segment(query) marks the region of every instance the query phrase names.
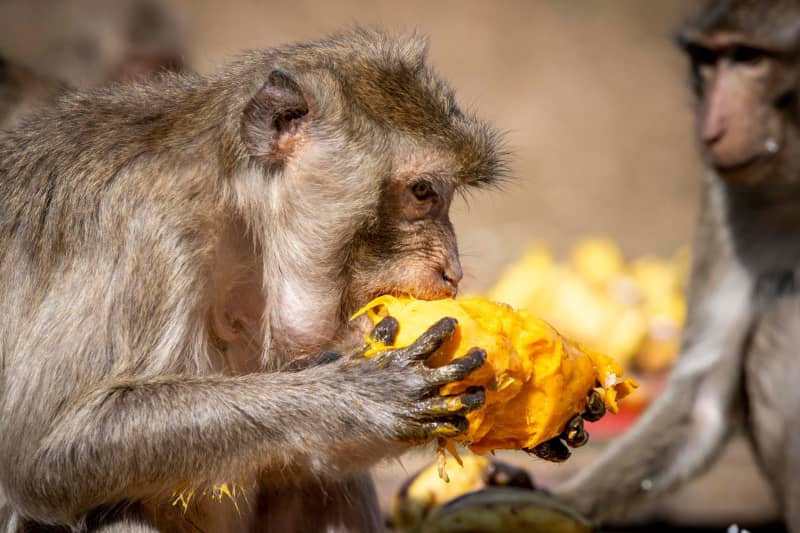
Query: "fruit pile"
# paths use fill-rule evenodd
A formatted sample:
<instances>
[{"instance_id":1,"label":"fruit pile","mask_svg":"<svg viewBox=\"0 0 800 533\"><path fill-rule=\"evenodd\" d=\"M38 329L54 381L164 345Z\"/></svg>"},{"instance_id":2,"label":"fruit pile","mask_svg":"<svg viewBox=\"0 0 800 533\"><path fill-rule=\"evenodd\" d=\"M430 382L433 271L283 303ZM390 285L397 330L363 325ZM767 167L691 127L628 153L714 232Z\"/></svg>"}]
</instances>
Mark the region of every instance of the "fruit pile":
<instances>
[{"instance_id":1,"label":"fruit pile","mask_svg":"<svg viewBox=\"0 0 800 533\"><path fill-rule=\"evenodd\" d=\"M686 310L684 293L689 267L688 251L682 250L671 258L643 257L626 263L615 242L605 239L593 238L581 241L576 245L569 262L556 262L550 250L543 246L534 246L516 263L506 269L487 296L493 300L502 301L548 321L563 334L594 350L611 355L626 367L646 372L662 372L670 368L678 352Z\"/></svg>"}]
</instances>

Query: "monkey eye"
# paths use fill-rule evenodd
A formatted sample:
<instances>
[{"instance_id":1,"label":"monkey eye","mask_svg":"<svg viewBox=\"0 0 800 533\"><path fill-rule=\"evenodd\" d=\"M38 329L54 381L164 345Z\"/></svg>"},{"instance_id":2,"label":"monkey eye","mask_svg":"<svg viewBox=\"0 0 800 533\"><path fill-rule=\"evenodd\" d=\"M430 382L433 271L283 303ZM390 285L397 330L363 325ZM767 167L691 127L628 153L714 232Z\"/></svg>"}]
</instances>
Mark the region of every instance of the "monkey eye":
<instances>
[{"instance_id":1,"label":"monkey eye","mask_svg":"<svg viewBox=\"0 0 800 533\"><path fill-rule=\"evenodd\" d=\"M758 48L747 46L736 46L731 53L731 59L734 63L755 65L765 59L768 55L766 51Z\"/></svg>"},{"instance_id":2,"label":"monkey eye","mask_svg":"<svg viewBox=\"0 0 800 533\"><path fill-rule=\"evenodd\" d=\"M718 55L716 51L711 49L700 46L688 46L687 51L693 64L700 67L709 66L713 66L717 63Z\"/></svg>"},{"instance_id":3,"label":"monkey eye","mask_svg":"<svg viewBox=\"0 0 800 533\"><path fill-rule=\"evenodd\" d=\"M422 201L426 200L436 195L431 183L426 180L418 180L412 184L411 191L417 200Z\"/></svg>"}]
</instances>

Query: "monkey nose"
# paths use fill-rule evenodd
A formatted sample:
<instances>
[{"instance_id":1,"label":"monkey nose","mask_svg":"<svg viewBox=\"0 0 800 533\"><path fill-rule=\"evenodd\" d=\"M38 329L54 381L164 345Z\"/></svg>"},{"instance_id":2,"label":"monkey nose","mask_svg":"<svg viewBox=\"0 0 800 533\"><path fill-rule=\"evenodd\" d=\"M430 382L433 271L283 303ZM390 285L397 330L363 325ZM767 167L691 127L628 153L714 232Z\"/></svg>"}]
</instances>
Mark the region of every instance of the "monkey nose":
<instances>
[{"instance_id":1,"label":"monkey nose","mask_svg":"<svg viewBox=\"0 0 800 533\"><path fill-rule=\"evenodd\" d=\"M702 130L702 142L709 147L715 144L724 137L726 130L725 121L719 117L710 117L706 122Z\"/></svg>"},{"instance_id":2,"label":"monkey nose","mask_svg":"<svg viewBox=\"0 0 800 533\"><path fill-rule=\"evenodd\" d=\"M456 261L448 264L441 270L441 274L442 278L448 285L452 286L454 292L456 292L459 284L463 277L463 274L460 263Z\"/></svg>"}]
</instances>

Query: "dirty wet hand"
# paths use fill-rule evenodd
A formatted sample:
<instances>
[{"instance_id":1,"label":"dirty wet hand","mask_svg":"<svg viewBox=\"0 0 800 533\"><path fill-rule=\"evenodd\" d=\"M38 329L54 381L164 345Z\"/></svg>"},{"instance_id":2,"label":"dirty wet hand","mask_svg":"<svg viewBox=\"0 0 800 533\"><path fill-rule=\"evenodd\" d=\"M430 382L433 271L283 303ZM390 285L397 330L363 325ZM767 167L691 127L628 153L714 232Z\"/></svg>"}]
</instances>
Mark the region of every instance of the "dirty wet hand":
<instances>
[{"instance_id":1,"label":"dirty wet hand","mask_svg":"<svg viewBox=\"0 0 800 533\"><path fill-rule=\"evenodd\" d=\"M389 349L369 358L363 356L363 352L344 359L341 364L342 370L357 374L365 383L365 394L381 404L383 412L374 414L390 419L392 437L398 440L414 443L423 443L439 437L450 438L463 434L469 428L465 414L484 405L485 395L482 387L472 387L460 394L446 396L439 393L441 387L449 383L462 380L486 362L486 351L473 347L464 356L438 368L430 368L425 361L444 344L455 333L457 322L454 318L443 318L432 326L407 347ZM392 317L385 317L372 329L371 338L389 346L394 343L399 327L398 321Z\"/></svg>"}]
</instances>

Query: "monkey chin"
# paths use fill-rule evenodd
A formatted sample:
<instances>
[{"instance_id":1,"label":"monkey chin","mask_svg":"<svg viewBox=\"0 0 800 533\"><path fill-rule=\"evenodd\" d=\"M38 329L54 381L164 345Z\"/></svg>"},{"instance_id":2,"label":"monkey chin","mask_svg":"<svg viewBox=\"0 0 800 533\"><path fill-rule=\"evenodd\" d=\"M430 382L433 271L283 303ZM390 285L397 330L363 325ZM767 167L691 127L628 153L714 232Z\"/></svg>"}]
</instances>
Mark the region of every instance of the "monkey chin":
<instances>
[{"instance_id":1,"label":"monkey chin","mask_svg":"<svg viewBox=\"0 0 800 533\"><path fill-rule=\"evenodd\" d=\"M758 153L744 161L733 164L728 164L724 165L712 159L710 166L718 177L726 184L737 187L752 187L763 183L770 175L774 166L774 159L773 154L768 154Z\"/></svg>"}]
</instances>

